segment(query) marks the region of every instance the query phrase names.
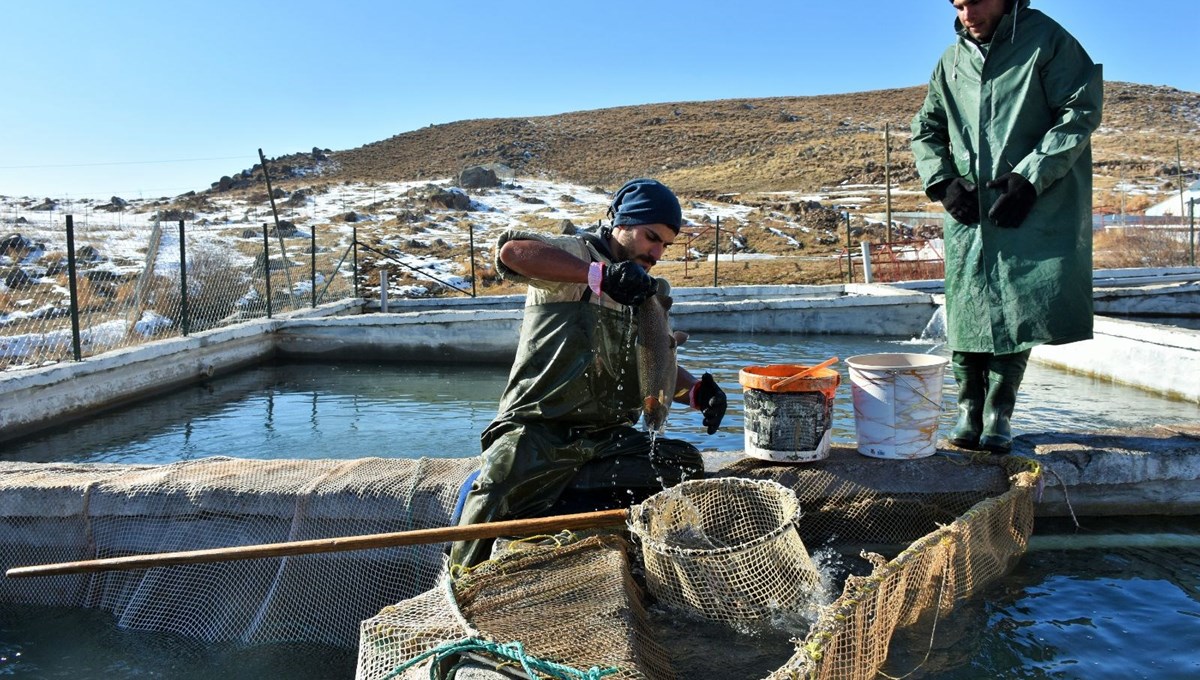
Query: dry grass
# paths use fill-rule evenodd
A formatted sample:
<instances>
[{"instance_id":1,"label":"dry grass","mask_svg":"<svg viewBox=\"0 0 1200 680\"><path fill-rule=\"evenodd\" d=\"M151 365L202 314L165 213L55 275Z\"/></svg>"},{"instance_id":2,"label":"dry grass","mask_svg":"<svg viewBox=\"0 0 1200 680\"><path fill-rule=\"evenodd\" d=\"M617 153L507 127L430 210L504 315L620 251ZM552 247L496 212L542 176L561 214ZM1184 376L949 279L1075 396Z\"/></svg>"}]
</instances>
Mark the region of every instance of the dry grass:
<instances>
[{"instance_id":1,"label":"dry grass","mask_svg":"<svg viewBox=\"0 0 1200 680\"><path fill-rule=\"evenodd\" d=\"M850 185L881 185L890 170L894 211L938 210L923 198L909 147L909 123L926 93L922 86L836 95L647 104L536 117L468 120L426 127L356 148L332 153L337 168L313 179L276 177L273 185L287 189L330 187L343 182L413 181L454 177L467 165L504 163L520 176L543 177L611 190L633 176L658 176L685 198L724 199L756 207L744 223L724 223L721 227L744 242L744 252L773 254L786 257L835 257L850 242L885 240L881 229L869 225L856 214L884 212L882 198L872 197L854 212L849 240L838 210L809 211L764 192L787 191L817 195ZM1164 87L1107 81L1103 120L1093 139L1096 212L1138 212L1159 199L1117 189L1132 183L1152 191L1169 191L1178 185L1178 154L1185 172L1200 172L1200 94ZM722 282L820 283L839 279L835 267L822 266L819 259L784 259L778 262L747 261L720 273ZM1097 243L1097 266L1125 260L1163 264L1176 261L1178 249L1154 243L1113 246ZM775 211L797 218L812 232L789 231L797 246L769 230L781 227ZM484 291L511 292L478 258L479 288ZM272 160L272 168L314 166L312 154L298 153ZM557 232L560 222L534 213L523 219L527 228ZM420 236L420 224L397 221L386 224L388 234ZM704 253L713 251L712 232L698 234L692 245ZM438 251L465 265L469 258L464 246ZM897 238L937 236L936 227L923 227ZM361 282L378 282L369 258ZM409 272L394 268L395 280L416 282ZM664 263L658 270L674 278L676 265ZM885 127L890 131L890 149L885 149Z\"/></svg>"},{"instance_id":2,"label":"dry grass","mask_svg":"<svg viewBox=\"0 0 1200 680\"><path fill-rule=\"evenodd\" d=\"M1131 228L1127 229L1108 229L1096 234L1093 243L1094 265L1096 269L1189 266L1189 254L1186 231L1158 228Z\"/></svg>"}]
</instances>

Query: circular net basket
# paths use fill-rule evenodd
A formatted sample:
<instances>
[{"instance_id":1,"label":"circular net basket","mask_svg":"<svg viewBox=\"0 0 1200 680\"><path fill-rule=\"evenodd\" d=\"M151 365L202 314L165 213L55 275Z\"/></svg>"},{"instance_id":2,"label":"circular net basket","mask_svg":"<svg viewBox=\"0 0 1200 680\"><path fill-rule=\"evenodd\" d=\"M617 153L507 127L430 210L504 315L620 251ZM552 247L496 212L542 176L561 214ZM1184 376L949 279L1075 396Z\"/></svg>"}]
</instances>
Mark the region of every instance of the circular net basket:
<instances>
[{"instance_id":1,"label":"circular net basket","mask_svg":"<svg viewBox=\"0 0 1200 680\"><path fill-rule=\"evenodd\" d=\"M663 603L696 611L707 618L726 621L764 618L774 612L800 609L819 584L819 577L794 523L802 516L795 492L776 482L728 477L689 481L664 490L631 509L629 527L641 545L648 590Z\"/></svg>"}]
</instances>

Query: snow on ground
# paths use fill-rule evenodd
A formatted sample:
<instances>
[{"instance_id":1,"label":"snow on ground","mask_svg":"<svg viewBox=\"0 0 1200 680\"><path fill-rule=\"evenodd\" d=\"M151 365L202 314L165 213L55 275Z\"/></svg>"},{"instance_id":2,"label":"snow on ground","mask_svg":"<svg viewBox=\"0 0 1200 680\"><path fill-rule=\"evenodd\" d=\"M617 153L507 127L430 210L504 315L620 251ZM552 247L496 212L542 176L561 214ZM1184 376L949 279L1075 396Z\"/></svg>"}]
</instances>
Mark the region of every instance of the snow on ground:
<instances>
[{"instance_id":1,"label":"snow on ground","mask_svg":"<svg viewBox=\"0 0 1200 680\"><path fill-rule=\"evenodd\" d=\"M404 251L403 244L414 240L428 246L439 239L451 245L462 245L469 237L467 224L474 228L477 246L485 246L505 229L523 226L522 218L534 215L545 220L569 220L578 227L592 226L605 212L611 197L607 192L568 183L518 177L496 188L465 191L454 186L452 180L340 184L319 192L306 193L302 201L276 198L279 219L293 222L306 238L305 228L335 229L348 245L352 230L369 231L382 243ZM158 211L170 208L168 199L133 199L125 201L59 200L48 211L34 208L46 205L46 200L0 196L0 235L19 235L36 246L17 261L7 252L0 254L0 267L17 265L34 269L43 254L66 250L66 216L73 216L77 249L81 243L102 243L99 256L108 260L103 265L118 274L137 273L144 267L147 245ZM193 214L185 221L190 253L198 240L239 260L236 264L249 267L251 258L239 256L231 245L239 239L230 231L257 229L273 220L269 202L250 202L244 194L206 194L203 208L188 208ZM419 203L420 192L432 189L465 193L470 200L468 211L433 208L422 219L419 234L381 233L380 224ZM711 201L685 200L683 206L685 221L698 225L711 223L717 218L745 223L753 208L744 205ZM177 219L164 219L154 268L164 274L179 267ZM453 262L415 253L397 259L433 271L438 278L462 278ZM343 218L352 211L356 219L352 224ZM818 200L821 196L804 196L804 200Z\"/></svg>"}]
</instances>

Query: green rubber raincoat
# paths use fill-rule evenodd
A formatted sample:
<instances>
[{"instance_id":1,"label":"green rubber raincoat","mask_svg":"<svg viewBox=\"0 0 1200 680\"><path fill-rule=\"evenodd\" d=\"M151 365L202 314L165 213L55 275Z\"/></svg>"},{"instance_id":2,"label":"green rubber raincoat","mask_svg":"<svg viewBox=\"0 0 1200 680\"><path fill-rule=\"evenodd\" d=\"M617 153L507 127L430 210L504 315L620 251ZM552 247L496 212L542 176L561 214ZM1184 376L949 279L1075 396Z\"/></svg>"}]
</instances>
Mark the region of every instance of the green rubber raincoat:
<instances>
[{"instance_id":1,"label":"green rubber raincoat","mask_svg":"<svg viewBox=\"0 0 1200 680\"><path fill-rule=\"evenodd\" d=\"M945 52L933 71L924 104L912 122L912 148L924 188L961 176L978 186L980 208L979 225L965 225L945 217L945 281L948 345L954 351L1011 354L1042 344L1059 344L1092 338L1092 287L1091 134L1101 122L1103 84L1101 69L1070 34L1045 14L1029 8L1029 0L1018 0L999 24L989 44L978 45L956 19L957 41ZM986 215L1002 192L985 187L988 182L1008 172L1016 172L1031 182L1038 196L1030 215L1017 229L998 228Z\"/></svg>"},{"instance_id":2,"label":"green rubber raincoat","mask_svg":"<svg viewBox=\"0 0 1200 680\"><path fill-rule=\"evenodd\" d=\"M634 427L641 414L635 343L637 328L635 311L604 296L594 296L586 284L560 283L528 279L507 268L497 257L496 266L505 278L529 284L517 354L495 420L484 430L480 473L464 502L460 524L535 516L552 508L566 492L620 493L628 505L656 491L704 473L700 451L687 442L660 437L652 443L648 433ZM512 239L532 239L551 244L586 261L612 262L603 240L590 234L560 237L511 230L500 237L496 250ZM451 550L451 564L470 566L486 558L486 541L457 542Z\"/></svg>"}]
</instances>

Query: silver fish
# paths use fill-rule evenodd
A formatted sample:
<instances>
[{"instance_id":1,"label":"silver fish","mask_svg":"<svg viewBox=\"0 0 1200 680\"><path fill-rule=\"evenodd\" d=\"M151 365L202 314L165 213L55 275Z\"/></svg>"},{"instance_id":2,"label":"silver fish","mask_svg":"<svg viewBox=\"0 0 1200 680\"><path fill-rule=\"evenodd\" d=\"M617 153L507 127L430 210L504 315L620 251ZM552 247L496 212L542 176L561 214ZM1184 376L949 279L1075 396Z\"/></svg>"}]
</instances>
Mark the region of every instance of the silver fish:
<instances>
[{"instance_id":1,"label":"silver fish","mask_svg":"<svg viewBox=\"0 0 1200 680\"><path fill-rule=\"evenodd\" d=\"M660 279L658 292L640 305L637 312L638 331L637 344L637 360L639 387L642 400L643 421L648 431L663 433L675 389L677 370L676 356L677 336L672 333L669 323L668 311L672 303L669 285Z\"/></svg>"}]
</instances>

